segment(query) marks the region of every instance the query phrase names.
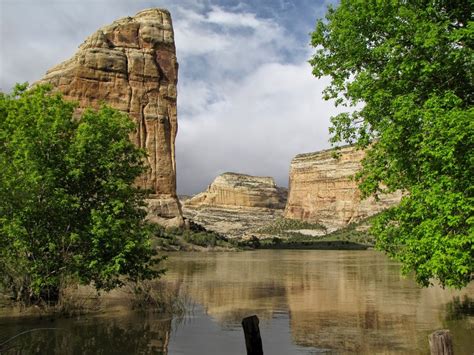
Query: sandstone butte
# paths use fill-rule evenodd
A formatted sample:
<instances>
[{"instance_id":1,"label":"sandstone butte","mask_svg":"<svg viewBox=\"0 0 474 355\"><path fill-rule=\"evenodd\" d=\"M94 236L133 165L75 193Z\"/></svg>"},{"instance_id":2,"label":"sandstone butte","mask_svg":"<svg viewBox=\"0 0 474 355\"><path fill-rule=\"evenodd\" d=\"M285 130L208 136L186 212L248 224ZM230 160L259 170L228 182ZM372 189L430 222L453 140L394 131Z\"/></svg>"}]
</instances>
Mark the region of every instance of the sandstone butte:
<instances>
[{"instance_id":1,"label":"sandstone butte","mask_svg":"<svg viewBox=\"0 0 474 355\"><path fill-rule=\"evenodd\" d=\"M255 229L266 225L282 215L285 206L287 193L286 189L277 187L272 177L260 177L234 173L225 173L215 178L206 190L183 202L183 212L186 218L194 221L208 229L230 236L244 236Z\"/></svg>"},{"instance_id":2,"label":"sandstone butte","mask_svg":"<svg viewBox=\"0 0 474 355\"><path fill-rule=\"evenodd\" d=\"M103 102L127 114L136 123L137 129L131 138L136 145L146 149L148 170L137 182L139 186L151 190L152 194L148 200L150 220L168 226L179 226L184 223L176 191L175 139L177 132L177 82L178 68L171 17L169 11L162 9L146 9L133 16L120 19L107 26L101 28L85 40L73 57L50 69L38 83L49 83L63 94L65 99L79 102L78 114L86 107L98 108Z\"/></svg>"},{"instance_id":3,"label":"sandstone butte","mask_svg":"<svg viewBox=\"0 0 474 355\"><path fill-rule=\"evenodd\" d=\"M350 146L346 146L339 149L340 156L337 160L334 156L334 150L328 150L298 155L292 160L290 168L289 191L287 204L285 210L284 217L312 222L318 222L326 226L329 231L338 229L351 223L360 221L398 203L401 198L401 193L397 192L379 196L379 202L372 197L361 200L361 194L357 187L356 181L352 177L361 167L361 162L365 153Z\"/></svg>"},{"instance_id":4,"label":"sandstone butte","mask_svg":"<svg viewBox=\"0 0 474 355\"><path fill-rule=\"evenodd\" d=\"M238 208L273 208L280 209L284 208L286 200L286 194L285 189L278 188L275 183L273 178L269 177L260 177L228 172L220 175L208 186L207 190L196 195L184 203L188 206L202 207L202 206Z\"/></svg>"}]
</instances>

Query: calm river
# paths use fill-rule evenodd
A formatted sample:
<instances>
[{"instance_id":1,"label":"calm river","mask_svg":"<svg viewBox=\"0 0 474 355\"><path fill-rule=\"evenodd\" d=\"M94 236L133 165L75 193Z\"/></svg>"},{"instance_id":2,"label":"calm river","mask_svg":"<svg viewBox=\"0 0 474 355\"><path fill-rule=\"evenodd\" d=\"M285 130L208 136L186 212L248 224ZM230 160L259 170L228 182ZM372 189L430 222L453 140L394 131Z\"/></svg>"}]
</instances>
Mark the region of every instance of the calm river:
<instances>
[{"instance_id":1,"label":"calm river","mask_svg":"<svg viewBox=\"0 0 474 355\"><path fill-rule=\"evenodd\" d=\"M421 289L409 278L401 278L399 265L390 261L384 255L374 251L259 250L244 252L203 253L172 253L167 262L168 272L165 279L181 288L194 305L184 318L179 320L163 319L158 315L146 315L118 312L72 319L50 320L32 320L4 317L0 319L0 341L29 329L43 328L20 336L8 343L11 354L198 354L245 354L245 341L240 323L243 317L254 314L258 315L265 354L391 354L429 354L427 336L436 329L447 328L454 334L455 355L474 353L474 284L460 292L449 291L439 288Z\"/></svg>"}]
</instances>

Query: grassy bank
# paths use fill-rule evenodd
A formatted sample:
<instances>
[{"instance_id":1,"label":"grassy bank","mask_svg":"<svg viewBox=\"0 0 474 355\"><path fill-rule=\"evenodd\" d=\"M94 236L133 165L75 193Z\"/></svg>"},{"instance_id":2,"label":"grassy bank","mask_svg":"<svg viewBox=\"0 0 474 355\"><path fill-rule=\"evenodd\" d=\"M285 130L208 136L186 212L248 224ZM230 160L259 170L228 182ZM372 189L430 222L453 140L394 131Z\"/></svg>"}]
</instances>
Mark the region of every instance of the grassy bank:
<instances>
[{"instance_id":1,"label":"grassy bank","mask_svg":"<svg viewBox=\"0 0 474 355\"><path fill-rule=\"evenodd\" d=\"M310 223L302 221L284 219L278 220L272 225L259 230L264 237L260 240L260 244L259 248L268 249L318 249L335 250L339 249L344 250L361 250L373 247L374 243L374 239L367 231L371 218L359 222L351 224L334 232L328 233L324 226L316 223ZM269 233L272 237L267 237Z\"/></svg>"},{"instance_id":2,"label":"grassy bank","mask_svg":"<svg viewBox=\"0 0 474 355\"><path fill-rule=\"evenodd\" d=\"M170 228L166 229L162 227L157 227L157 231L155 236L153 239L153 246L159 250L166 251L194 251L217 250L226 250L238 248L238 243L234 240L218 233L207 230L197 224L191 223L190 228Z\"/></svg>"},{"instance_id":3,"label":"grassy bank","mask_svg":"<svg viewBox=\"0 0 474 355\"><path fill-rule=\"evenodd\" d=\"M208 230L200 225L190 221L189 228L170 228L166 229L162 227L158 227L155 237L153 240L153 246L159 250L166 251L233 251L255 249L260 246L260 238L256 236L248 238L237 238L229 237L213 231Z\"/></svg>"},{"instance_id":4,"label":"grassy bank","mask_svg":"<svg viewBox=\"0 0 474 355\"><path fill-rule=\"evenodd\" d=\"M283 218L277 218L273 223L261 228L257 229L256 233L263 236L268 235L284 237L285 236L291 236L292 231L299 230L308 230L317 231L323 234L327 233L326 232L326 227L321 224L317 223L312 223L305 221Z\"/></svg>"},{"instance_id":5,"label":"grassy bank","mask_svg":"<svg viewBox=\"0 0 474 355\"><path fill-rule=\"evenodd\" d=\"M285 242L280 243L276 244L263 242L259 248L260 249L290 249L313 250L365 250L369 248L369 246L361 244L348 241L318 241L296 242Z\"/></svg>"},{"instance_id":6,"label":"grassy bank","mask_svg":"<svg viewBox=\"0 0 474 355\"><path fill-rule=\"evenodd\" d=\"M77 317L84 315L100 314L112 311L132 311L149 312L179 316L184 314L187 300L180 292L180 284L167 282L159 279L136 282L128 282L123 286L107 292L98 292L91 286L83 286L76 284L71 284L63 288L58 302L53 304L42 303L33 305L26 305L12 299L6 294L2 294L2 302L0 302L0 317L32 317L30 316L61 318Z\"/></svg>"},{"instance_id":7,"label":"grassy bank","mask_svg":"<svg viewBox=\"0 0 474 355\"><path fill-rule=\"evenodd\" d=\"M254 235L249 238L230 238L218 233L207 230L201 226L192 222L189 228L185 229L174 228L170 229L158 228L154 242L154 246L158 249L166 251L211 251L261 249L301 249L348 250L363 250L374 246L374 238L367 232L370 218L347 226L334 232L328 233L326 228L321 224L289 219L279 218L272 223L255 231Z\"/></svg>"}]
</instances>

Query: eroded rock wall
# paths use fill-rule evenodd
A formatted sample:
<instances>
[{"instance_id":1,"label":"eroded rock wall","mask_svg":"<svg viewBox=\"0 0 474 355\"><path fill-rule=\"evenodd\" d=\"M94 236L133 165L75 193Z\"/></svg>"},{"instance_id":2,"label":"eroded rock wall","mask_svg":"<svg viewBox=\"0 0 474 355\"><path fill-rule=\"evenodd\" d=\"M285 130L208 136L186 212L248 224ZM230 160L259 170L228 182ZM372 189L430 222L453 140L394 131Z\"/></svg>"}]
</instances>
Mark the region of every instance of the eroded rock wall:
<instances>
[{"instance_id":1,"label":"eroded rock wall","mask_svg":"<svg viewBox=\"0 0 474 355\"><path fill-rule=\"evenodd\" d=\"M399 192L380 196L380 200L376 202L373 197L361 200L361 194L353 177L360 168L365 152L349 146L339 149L339 158L335 158L333 150L297 155L291 162L288 200L285 210L285 218L289 218L321 223L331 230L337 229L375 214L399 202L401 197Z\"/></svg>"},{"instance_id":2,"label":"eroded rock wall","mask_svg":"<svg viewBox=\"0 0 474 355\"><path fill-rule=\"evenodd\" d=\"M207 190L186 201L186 206L200 206L204 205L208 206L217 207L266 208L275 208L280 209L284 208L286 200L286 194L285 190L277 187L272 177L262 177L233 173L224 173L216 178L209 186Z\"/></svg>"},{"instance_id":3,"label":"eroded rock wall","mask_svg":"<svg viewBox=\"0 0 474 355\"><path fill-rule=\"evenodd\" d=\"M129 115L138 127L131 138L137 146L144 148L148 152L147 163L149 170L136 183L144 188L151 189L154 193L150 201L150 219L165 225L181 225L183 221L176 191L175 139L177 132L177 82L178 68L171 17L169 11L162 9L147 9L138 13L133 17L122 18L100 29L85 40L73 57L49 70L46 75L39 83L50 83L63 93L65 99L77 101L79 105L78 114L86 107L98 108L103 102Z\"/></svg>"},{"instance_id":4,"label":"eroded rock wall","mask_svg":"<svg viewBox=\"0 0 474 355\"><path fill-rule=\"evenodd\" d=\"M183 202L183 212L185 217L203 226L207 229L233 237L234 236L242 237L252 233L252 231L270 223L277 218L282 216L287 196L287 189L277 187L272 177L259 177L233 173L224 173L216 178L205 191Z\"/></svg>"}]
</instances>

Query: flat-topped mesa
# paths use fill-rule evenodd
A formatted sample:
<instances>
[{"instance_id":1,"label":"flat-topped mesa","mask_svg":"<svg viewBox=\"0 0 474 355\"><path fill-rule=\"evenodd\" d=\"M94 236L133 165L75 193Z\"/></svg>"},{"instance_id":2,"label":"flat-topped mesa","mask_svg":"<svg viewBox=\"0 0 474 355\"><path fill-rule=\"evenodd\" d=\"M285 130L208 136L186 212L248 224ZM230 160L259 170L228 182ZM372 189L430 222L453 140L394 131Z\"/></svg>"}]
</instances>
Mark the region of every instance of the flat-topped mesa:
<instances>
[{"instance_id":1,"label":"flat-topped mesa","mask_svg":"<svg viewBox=\"0 0 474 355\"><path fill-rule=\"evenodd\" d=\"M334 149L318 152L298 155L291 161L290 173L289 194L284 216L288 218L320 223L324 225L330 230L338 229L350 223L359 221L398 203L402 197L400 192L379 196L378 202L372 197L361 200L361 194L353 177L356 172L361 168L361 162L366 152L358 150L351 146L339 148L339 158L334 158Z\"/></svg>"},{"instance_id":2,"label":"flat-topped mesa","mask_svg":"<svg viewBox=\"0 0 474 355\"><path fill-rule=\"evenodd\" d=\"M286 189L278 188L275 183L273 178L269 177L260 177L234 173L223 173L214 180L204 192L198 194L184 203L188 207L197 207L201 206L231 208L258 208L283 209L286 202Z\"/></svg>"},{"instance_id":3,"label":"flat-topped mesa","mask_svg":"<svg viewBox=\"0 0 474 355\"><path fill-rule=\"evenodd\" d=\"M127 114L138 126L131 138L136 145L146 149L148 170L137 182L140 187L151 189L154 194L149 206L150 218L156 222L167 225L181 225L183 221L176 191L175 139L177 131L177 82L178 68L171 17L169 11L162 9L147 9L138 13L133 17L122 18L100 29L86 39L74 56L48 71L46 75L39 83L50 83L63 94L65 99L79 102L78 114L86 107L98 108L103 102Z\"/></svg>"}]
</instances>

